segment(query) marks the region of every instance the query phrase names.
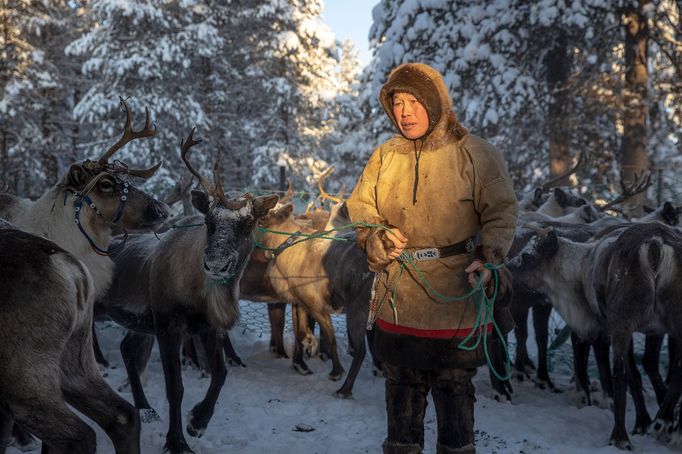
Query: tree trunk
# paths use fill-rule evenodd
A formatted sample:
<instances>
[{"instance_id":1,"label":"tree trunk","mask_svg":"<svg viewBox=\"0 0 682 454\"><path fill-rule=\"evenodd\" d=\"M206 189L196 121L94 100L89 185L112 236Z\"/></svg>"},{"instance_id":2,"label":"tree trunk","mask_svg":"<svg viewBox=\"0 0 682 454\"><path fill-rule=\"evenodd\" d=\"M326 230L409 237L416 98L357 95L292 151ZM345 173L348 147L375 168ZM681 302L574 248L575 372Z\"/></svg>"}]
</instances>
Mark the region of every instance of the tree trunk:
<instances>
[{"instance_id":1,"label":"tree trunk","mask_svg":"<svg viewBox=\"0 0 682 454\"><path fill-rule=\"evenodd\" d=\"M648 73L647 65L649 32L646 18L642 13L642 7L645 2L640 1L639 7L629 7L623 16L623 25L625 33L625 81L623 89L623 138L621 148L621 170L624 183L631 184L636 180L641 181L649 167L647 148L647 133L648 95L647 91ZM641 206L645 195L644 193L630 199L626 208L630 215L639 216L642 210Z\"/></svg>"},{"instance_id":2,"label":"tree trunk","mask_svg":"<svg viewBox=\"0 0 682 454\"><path fill-rule=\"evenodd\" d=\"M570 166L569 146L570 132L568 113L568 91L566 86L570 72L571 59L565 34L561 33L557 38L552 48L546 57L545 62L547 69L547 79L552 95L548 111L549 143L550 171L550 177L555 177L566 173ZM569 181L567 177L554 182L555 186L569 185Z\"/></svg>"}]
</instances>

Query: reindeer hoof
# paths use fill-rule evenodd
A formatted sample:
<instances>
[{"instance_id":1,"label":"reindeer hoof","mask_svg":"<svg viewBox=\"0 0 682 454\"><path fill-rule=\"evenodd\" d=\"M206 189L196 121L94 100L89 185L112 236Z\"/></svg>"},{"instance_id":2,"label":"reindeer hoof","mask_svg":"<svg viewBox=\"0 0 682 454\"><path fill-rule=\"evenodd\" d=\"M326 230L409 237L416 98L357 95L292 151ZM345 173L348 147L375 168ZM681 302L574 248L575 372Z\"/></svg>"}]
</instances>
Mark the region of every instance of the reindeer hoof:
<instances>
[{"instance_id":1,"label":"reindeer hoof","mask_svg":"<svg viewBox=\"0 0 682 454\"><path fill-rule=\"evenodd\" d=\"M144 409L139 409L139 413L141 422L146 423L161 421L161 419L157 412L152 408L142 408Z\"/></svg>"},{"instance_id":2,"label":"reindeer hoof","mask_svg":"<svg viewBox=\"0 0 682 454\"><path fill-rule=\"evenodd\" d=\"M342 369L341 371L337 372L332 371L329 375L328 378L333 381L337 381L341 379L342 378L344 374L344 370Z\"/></svg>"},{"instance_id":3,"label":"reindeer hoof","mask_svg":"<svg viewBox=\"0 0 682 454\"><path fill-rule=\"evenodd\" d=\"M374 366L372 368L372 372L373 376L378 377L385 377L385 375L382 369L378 367Z\"/></svg>"},{"instance_id":4,"label":"reindeer hoof","mask_svg":"<svg viewBox=\"0 0 682 454\"><path fill-rule=\"evenodd\" d=\"M617 448L617 449L624 450L632 451L633 449L632 445L627 437L623 438L615 439L617 438L612 437L609 444Z\"/></svg>"},{"instance_id":5,"label":"reindeer hoof","mask_svg":"<svg viewBox=\"0 0 682 454\"><path fill-rule=\"evenodd\" d=\"M304 364L292 363L292 369L293 369L297 372L302 375L309 375L313 373L311 369L306 365Z\"/></svg>"},{"instance_id":6,"label":"reindeer hoof","mask_svg":"<svg viewBox=\"0 0 682 454\"><path fill-rule=\"evenodd\" d=\"M335 397L341 399L351 399L353 398L352 393L352 391L346 392L347 391L342 391L342 389L338 389L333 395Z\"/></svg>"},{"instance_id":7,"label":"reindeer hoof","mask_svg":"<svg viewBox=\"0 0 682 454\"><path fill-rule=\"evenodd\" d=\"M193 437L197 438L201 438L205 432L205 428L199 429L195 428L192 424L193 423L189 422L186 428L188 434Z\"/></svg>"},{"instance_id":8,"label":"reindeer hoof","mask_svg":"<svg viewBox=\"0 0 682 454\"><path fill-rule=\"evenodd\" d=\"M511 403L512 399L511 395L505 392L503 393L497 391L493 391L493 397L492 395L493 400L494 400L500 403Z\"/></svg>"},{"instance_id":9,"label":"reindeer hoof","mask_svg":"<svg viewBox=\"0 0 682 454\"><path fill-rule=\"evenodd\" d=\"M673 423L670 421L666 421L658 417L651 427L651 430L656 439L662 442L669 442L671 439L671 435L673 432Z\"/></svg>"},{"instance_id":10,"label":"reindeer hoof","mask_svg":"<svg viewBox=\"0 0 682 454\"><path fill-rule=\"evenodd\" d=\"M648 430L652 423L651 419L648 416L641 421L636 421L635 428L634 426L632 434L638 434L642 435L648 433Z\"/></svg>"},{"instance_id":11,"label":"reindeer hoof","mask_svg":"<svg viewBox=\"0 0 682 454\"><path fill-rule=\"evenodd\" d=\"M247 367L245 363L238 357L233 357L235 358L228 358L228 365L235 367L236 366L243 367Z\"/></svg>"}]
</instances>

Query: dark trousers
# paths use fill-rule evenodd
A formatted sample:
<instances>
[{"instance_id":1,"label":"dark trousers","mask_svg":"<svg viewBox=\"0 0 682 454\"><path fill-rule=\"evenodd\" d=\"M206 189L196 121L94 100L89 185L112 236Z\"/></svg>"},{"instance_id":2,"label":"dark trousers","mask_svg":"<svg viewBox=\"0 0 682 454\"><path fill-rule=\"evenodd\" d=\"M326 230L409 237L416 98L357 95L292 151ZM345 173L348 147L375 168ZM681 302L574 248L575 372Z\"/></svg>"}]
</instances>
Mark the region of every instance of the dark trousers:
<instances>
[{"instance_id":1,"label":"dark trousers","mask_svg":"<svg viewBox=\"0 0 682 454\"><path fill-rule=\"evenodd\" d=\"M475 389L472 380L476 372L476 368L456 369L443 369L432 371L398 367L384 362L383 367L386 377L386 402L388 425L388 435L383 445L383 453L388 454L417 454L422 452L424 444L424 417L427 404L427 394L431 391L437 415L438 436L437 454L465 454L475 453L474 442L474 413Z\"/></svg>"}]
</instances>

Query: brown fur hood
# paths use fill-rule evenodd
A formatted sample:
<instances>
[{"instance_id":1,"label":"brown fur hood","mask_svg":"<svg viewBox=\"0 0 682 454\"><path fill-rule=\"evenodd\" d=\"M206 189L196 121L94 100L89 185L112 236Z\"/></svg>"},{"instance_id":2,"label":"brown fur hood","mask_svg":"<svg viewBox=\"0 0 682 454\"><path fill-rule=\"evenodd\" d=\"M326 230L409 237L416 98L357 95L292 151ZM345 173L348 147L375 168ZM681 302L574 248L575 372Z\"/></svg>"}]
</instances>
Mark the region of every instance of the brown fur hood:
<instances>
[{"instance_id":1,"label":"brown fur hood","mask_svg":"<svg viewBox=\"0 0 682 454\"><path fill-rule=\"evenodd\" d=\"M392 99L393 94L398 91L411 93L425 106L429 116L430 123L423 149L438 148L450 142L459 142L468 134L468 130L460 124L454 111L447 87L441 74L429 65L418 63L408 63L399 66L392 71L387 82L382 87L379 97L380 103L395 128L399 132L398 124L393 114ZM404 145L413 141L399 134L392 140L399 149L408 150Z\"/></svg>"}]
</instances>

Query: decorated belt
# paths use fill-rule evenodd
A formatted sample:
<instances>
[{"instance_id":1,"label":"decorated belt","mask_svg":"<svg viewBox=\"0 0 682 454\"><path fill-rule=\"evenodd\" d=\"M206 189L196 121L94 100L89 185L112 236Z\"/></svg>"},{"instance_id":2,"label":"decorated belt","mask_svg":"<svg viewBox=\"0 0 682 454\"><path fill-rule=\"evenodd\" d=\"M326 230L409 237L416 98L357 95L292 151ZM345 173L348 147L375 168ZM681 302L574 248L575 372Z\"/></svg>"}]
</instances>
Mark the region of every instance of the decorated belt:
<instances>
[{"instance_id":1,"label":"decorated belt","mask_svg":"<svg viewBox=\"0 0 682 454\"><path fill-rule=\"evenodd\" d=\"M473 237L470 238L448 246L428 248L416 249L411 254L414 261L427 261L472 252L475 248L475 242Z\"/></svg>"}]
</instances>

